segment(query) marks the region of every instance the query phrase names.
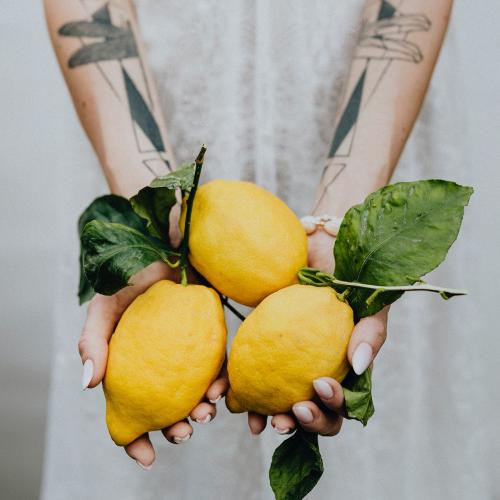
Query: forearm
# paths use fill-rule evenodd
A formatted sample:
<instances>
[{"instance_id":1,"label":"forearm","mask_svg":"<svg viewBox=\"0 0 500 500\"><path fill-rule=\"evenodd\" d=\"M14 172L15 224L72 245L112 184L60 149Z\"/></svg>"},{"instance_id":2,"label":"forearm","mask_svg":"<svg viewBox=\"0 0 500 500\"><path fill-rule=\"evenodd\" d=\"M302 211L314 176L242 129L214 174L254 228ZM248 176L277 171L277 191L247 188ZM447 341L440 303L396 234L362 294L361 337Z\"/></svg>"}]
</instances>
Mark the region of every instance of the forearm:
<instances>
[{"instance_id":1,"label":"forearm","mask_svg":"<svg viewBox=\"0 0 500 500\"><path fill-rule=\"evenodd\" d=\"M165 174L174 168L174 161L151 72L145 61L143 44L140 37L133 3L129 0L103 1L89 11L81 0L44 0L46 17L51 40L81 123L98 157L112 192L128 196L133 194L156 176Z\"/></svg>"},{"instance_id":2,"label":"forearm","mask_svg":"<svg viewBox=\"0 0 500 500\"><path fill-rule=\"evenodd\" d=\"M339 109L333 139L316 197L313 213L342 216L350 206L362 201L366 195L388 183L397 163L420 110L445 34L453 0L405 0L399 3L396 11L388 1L368 0L363 13L363 24Z\"/></svg>"}]
</instances>

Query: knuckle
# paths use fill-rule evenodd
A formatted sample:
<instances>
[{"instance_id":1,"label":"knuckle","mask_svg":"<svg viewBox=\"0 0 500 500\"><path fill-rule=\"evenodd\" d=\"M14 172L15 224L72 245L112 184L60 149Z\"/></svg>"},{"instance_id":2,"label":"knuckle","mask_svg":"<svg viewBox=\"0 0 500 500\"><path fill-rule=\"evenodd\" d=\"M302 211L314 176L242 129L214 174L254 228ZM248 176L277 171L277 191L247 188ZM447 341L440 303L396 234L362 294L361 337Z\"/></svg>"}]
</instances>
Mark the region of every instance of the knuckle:
<instances>
[{"instance_id":1,"label":"knuckle","mask_svg":"<svg viewBox=\"0 0 500 500\"><path fill-rule=\"evenodd\" d=\"M342 426L343 420L344 419L340 417L335 420L335 422L330 425L322 435L324 436L331 437L336 436L340 431Z\"/></svg>"},{"instance_id":2,"label":"knuckle","mask_svg":"<svg viewBox=\"0 0 500 500\"><path fill-rule=\"evenodd\" d=\"M78 342L78 351L80 355L81 356L82 356L87 352L89 344L88 334L84 331L81 336Z\"/></svg>"}]
</instances>

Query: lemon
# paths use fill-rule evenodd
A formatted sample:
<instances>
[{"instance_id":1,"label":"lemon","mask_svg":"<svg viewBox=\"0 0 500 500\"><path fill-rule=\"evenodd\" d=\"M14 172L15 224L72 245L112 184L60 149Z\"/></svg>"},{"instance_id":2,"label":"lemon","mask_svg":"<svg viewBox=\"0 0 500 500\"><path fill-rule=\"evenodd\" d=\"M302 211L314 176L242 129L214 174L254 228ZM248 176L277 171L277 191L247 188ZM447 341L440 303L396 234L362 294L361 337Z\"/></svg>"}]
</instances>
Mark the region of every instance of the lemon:
<instances>
[{"instance_id":1,"label":"lemon","mask_svg":"<svg viewBox=\"0 0 500 500\"><path fill-rule=\"evenodd\" d=\"M254 306L270 294L297 281L296 275L300 268L307 265L307 241L305 232L299 220L286 204L270 192L249 182L225 180L215 180L201 186L195 195L192 213L189 241L189 257L192 264L213 286L223 294L244 305ZM184 205L180 225L184 227L186 207Z\"/></svg>"},{"instance_id":2,"label":"lemon","mask_svg":"<svg viewBox=\"0 0 500 500\"><path fill-rule=\"evenodd\" d=\"M306 285L292 285L269 296L251 313L241 325L233 341L228 364L228 370L231 389L226 398L228 408L233 412L252 411L267 415L273 415L290 411L294 403L314 398L312 382L317 378L327 376L342 382L349 370L347 348L354 325L352 309L344 302L340 301L334 291L326 286L322 288Z\"/></svg>"},{"instance_id":3,"label":"lemon","mask_svg":"<svg viewBox=\"0 0 500 500\"><path fill-rule=\"evenodd\" d=\"M104 386L106 401L106 421L112 439L119 445L126 445L145 432L161 429L185 418L203 397L208 387L218 374L225 357L226 330L221 302L216 292L212 289L198 285L183 286L167 280L161 280L132 302L120 320L109 344L109 354Z\"/></svg>"}]
</instances>

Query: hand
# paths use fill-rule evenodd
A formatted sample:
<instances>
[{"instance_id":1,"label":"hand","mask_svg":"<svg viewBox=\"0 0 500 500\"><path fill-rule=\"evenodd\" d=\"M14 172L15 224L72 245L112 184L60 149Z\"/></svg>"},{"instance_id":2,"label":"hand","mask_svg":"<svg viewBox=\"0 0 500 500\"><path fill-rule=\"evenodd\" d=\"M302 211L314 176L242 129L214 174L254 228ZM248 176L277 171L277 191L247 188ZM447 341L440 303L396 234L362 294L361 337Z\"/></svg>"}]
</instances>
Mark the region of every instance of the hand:
<instances>
[{"instance_id":1,"label":"hand","mask_svg":"<svg viewBox=\"0 0 500 500\"><path fill-rule=\"evenodd\" d=\"M340 431L343 419L344 403L343 391L341 384L332 378L324 377L313 381L314 388L323 405L310 401L297 402L293 407L291 414L279 414L272 417L271 424L279 434L287 434L293 431L298 423L304 430L327 436L334 436ZM385 341L387 333L387 326L388 306L374 315L360 320L354 328L348 348L348 359L357 375L363 373L370 365ZM333 269L333 252L334 238L323 230L319 229L309 237L309 265L330 273ZM266 425L267 417L262 415L249 412L248 417L248 424L253 435L258 435L263 431Z\"/></svg>"},{"instance_id":2,"label":"hand","mask_svg":"<svg viewBox=\"0 0 500 500\"><path fill-rule=\"evenodd\" d=\"M121 290L112 296L97 295L90 301L84 327L78 345L81 358L84 365L82 383L83 389L96 387L102 380L105 374L108 352L108 343L118 321L123 313L133 300L156 282L163 279L170 279L179 282L179 270L173 270L165 264L157 262L149 266L132 278L132 285ZM211 384L206 393L206 400L198 404L191 412L190 418L199 423L207 423L215 417L216 411L215 402L224 395L228 387L228 382L224 367L219 378ZM151 467L155 459L155 452L148 435L144 434L128 445L124 447L126 453L142 467L147 469ZM175 444L179 444L188 440L194 431L187 419L162 430L163 434L168 441Z\"/></svg>"}]
</instances>

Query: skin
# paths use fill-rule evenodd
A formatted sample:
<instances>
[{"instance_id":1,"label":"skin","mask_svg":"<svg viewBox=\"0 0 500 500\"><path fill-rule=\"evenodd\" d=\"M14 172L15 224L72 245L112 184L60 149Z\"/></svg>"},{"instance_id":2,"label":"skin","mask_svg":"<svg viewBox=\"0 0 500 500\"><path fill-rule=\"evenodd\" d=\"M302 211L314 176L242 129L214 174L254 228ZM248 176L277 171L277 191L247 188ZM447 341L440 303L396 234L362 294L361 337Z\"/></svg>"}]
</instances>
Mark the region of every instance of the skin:
<instances>
[{"instance_id":1,"label":"skin","mask_svg":"<svg viewBox=\"0 0 500 500\"><path fill-rule=\"evenodd\" d=\"M311 214L341 217L349 207L362 201L368 194L389 182L421 107L447 27L452 0L405 0L398 3L400 10L394 18L380 17L380 0L367 0L363 13L364 25L346 82L344 96L339 102L332 147L325 164ZM150 182L154 176L168 173L176 164L169 142L153 79L146 61L133 2L129 0L114 0L110 7L113 26L131 26L138 54L127 58L127 70L139 85L137 89L147 104L162 144L155 153L137 149L126 99L124 81L114 59L71 67L68 60L83 47L79 36L60 35L60 28L75 21L90 21L91 14L79 0L44 0L48 31L79 118L95 151L112 192L128 197ZM134 298L160 279L178 280L178 275L165 265L156 262L133 277L131 286L110 297L96 295L89 304L86 321L78 344L82 362L91 359L94 366L89 388L99 385L105 373L109 339L121 315ZM343 395L340 384L332 379L322 379L332 390L332 396L321 398L322 408L310 401L297 402L292 414L272 416L271 424L279 433L288 433L299 424L306 430L330 436L337 434L342 426ZM359 114L347 140L352 141L347 153L345 147L335 148L335 138L344 127L342 117L360 77L360 70L377 71L377 67L366 65L370 58L391 63L380 79L367 77L367 82L380 81L376 88L365 88ZM371 317L362 319L355 327L348 349L348 358L351 363L357 347L362 343L370 344L375 358L386 338L388 308ZM333 270L332 254L333 238L320 228L309 237L309 265L326 271ZM190 420L203 422L216 416L215 401L221 398L229 388L225 370L207 391L205 400L192 410ZM147 434L125 447L126 453L144 468L150 468L155 458L155 452ZM193 426L186 419L162 431L166 439L173 443L185 442L193 434ZM249 413L248 421L251 434L258 435L265 429L267 417ZM298 407L306 407L312 413L305 421ZM144 166L154 159L154 172ZM85 43L103 42L98 38L92 38ZM94 4L95 11L108 3Z\"/></svg>"}]
</instances>

